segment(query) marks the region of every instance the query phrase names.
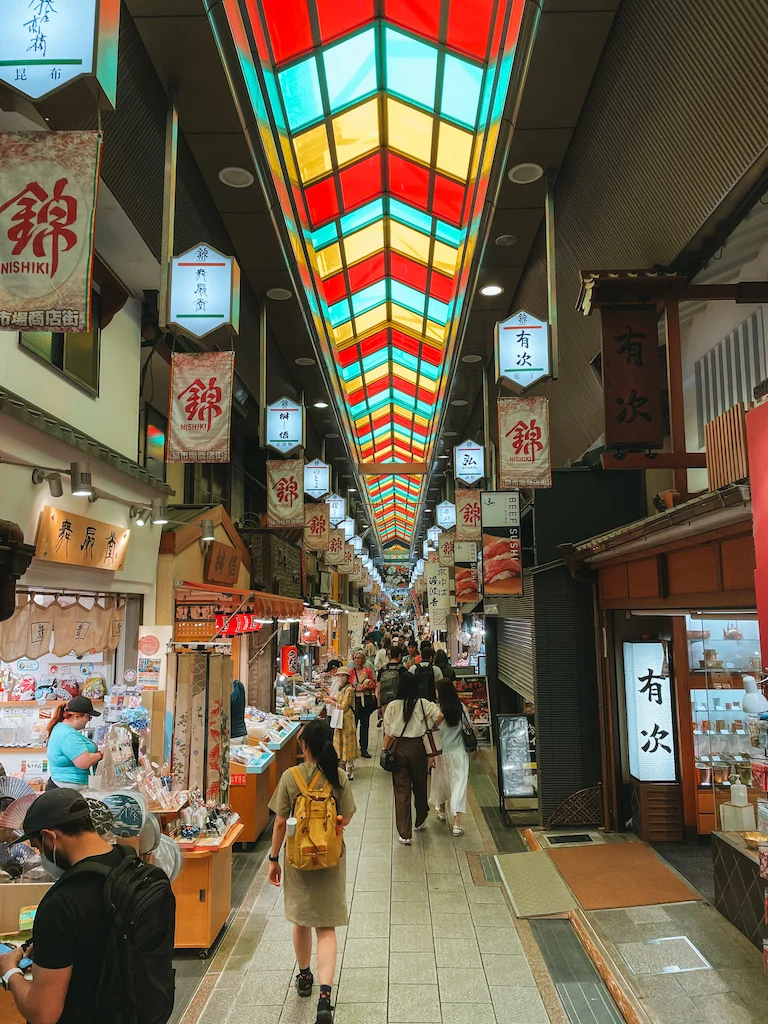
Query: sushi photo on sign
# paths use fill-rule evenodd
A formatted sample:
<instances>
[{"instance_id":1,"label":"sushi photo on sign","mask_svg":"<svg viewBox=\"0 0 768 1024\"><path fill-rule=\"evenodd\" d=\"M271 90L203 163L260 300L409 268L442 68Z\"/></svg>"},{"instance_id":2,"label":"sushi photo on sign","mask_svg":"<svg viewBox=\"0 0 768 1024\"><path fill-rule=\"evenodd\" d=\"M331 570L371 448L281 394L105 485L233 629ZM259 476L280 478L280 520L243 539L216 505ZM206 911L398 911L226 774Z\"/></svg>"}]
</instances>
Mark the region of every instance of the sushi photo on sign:
<instances>
[{"instance_id":1,"label":"sushi photo on sign","mask_svg":"<svg viewBox=\"0 0 768 1024\"><path fill-rule=\"evenodd\" d=\"M481 492L482 557L483 591L485 596L522 596L522 558L520 532L520 510L519 491Z\"/></svg>"}]
</instances>

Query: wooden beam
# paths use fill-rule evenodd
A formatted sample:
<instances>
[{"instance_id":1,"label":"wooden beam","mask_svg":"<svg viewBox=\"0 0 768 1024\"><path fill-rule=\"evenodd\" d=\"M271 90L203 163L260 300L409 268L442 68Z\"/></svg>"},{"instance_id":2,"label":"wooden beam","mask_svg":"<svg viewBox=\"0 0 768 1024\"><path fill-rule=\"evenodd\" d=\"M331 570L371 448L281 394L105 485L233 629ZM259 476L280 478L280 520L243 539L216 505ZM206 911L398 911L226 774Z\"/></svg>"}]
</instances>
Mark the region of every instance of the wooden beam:
<instances>
[{"instance_id":1,"label":"wooden beam","mask_svg":"<svg viewBox=\"0 0 768 1024\"><path fill-rule=\"evenodd\" d=\"M654 458L641 453L631 453L622 458L610 453L602 453L601 458L602 469L613 470L690 469L707 469L706 453L694 453L682 452L678 453L664 452L659 452Z\"/></svg>"},{"instance_id":2,"label":"wooden beam","mask_svg":"<svg viewBox=\"0 0 768 1024\"><path fill-rule=\"evenodd\" d=\"M426 475L428 471L428 464L423 462L415 462L411 463L357 463L357 467L358 473L362 476L395 475L399 476L406 475Z\"/></svg>"},{"instance_id":3,"label":"wooden beam","mask_svg":"<svg viewBox=\"0 0 768 1024\"><path fill-rule=\"evenodd\" d=\"M679 313L679 307L677 299L670 299L665 303L668 395L671 449L674 455L686 454L684 393ZM687 470L681 467L673 469L674 486L685 502L688 494Z\"/></svg>"}]
</instances>

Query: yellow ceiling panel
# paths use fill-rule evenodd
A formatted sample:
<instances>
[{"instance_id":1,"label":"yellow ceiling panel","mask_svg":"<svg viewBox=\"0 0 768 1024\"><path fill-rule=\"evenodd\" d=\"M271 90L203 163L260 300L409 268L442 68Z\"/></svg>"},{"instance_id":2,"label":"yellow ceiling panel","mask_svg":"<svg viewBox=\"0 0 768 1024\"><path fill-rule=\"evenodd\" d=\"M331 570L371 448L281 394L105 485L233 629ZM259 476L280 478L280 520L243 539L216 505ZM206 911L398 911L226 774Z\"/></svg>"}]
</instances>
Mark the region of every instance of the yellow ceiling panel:
<instances>
[{"instance_id":1,"label":"yellow ceiling panel","mask_svg":"<svg viewBox=\"0 0 768 1024\"><path fill-rule=\"evenodd\" d=\"M384 363L370 370L364 372L366 385L370 385L383 377L388 377L391 371L391 369L388 363Z\"/></svg>"},{"instance_id":2,"label":"yellow ceiling panel","mask_svg":"<svg viewBox=\"0 0 768 1024\"><path fill-rule=\"evenodd\" d=\"M423 323L423 318L409 310L402 307L395 303L392 303L392 319L393 323L403 326L415 332L421 332Z\"/></svg>"},{"instance_id":3,"label":"yellow ceiling panel","mask_svg":"<svg viewBox=\"0 0 768 1024\"><path fill-rule=\"evenodd\" d=\"M433 267L440 272L449 276L453 276L456 269L457 255L457 251L450 246L435 239L434 245L433 258Z\"/></svg>"},{"instance_id":4,"label":"yellow ceiling panel","mask_svg":"<svg viewBox=\"0 0 768 1024\"><path fill-rule=\"evenodd\" d=\"M443 121L440 124L436 164L438 169L453 177L458 178L463 181L467 179L472 151L473 135Z\"/></svg>"},{"instance_id":5,"label":"yellow ceiling panel","mask_svg":"<svg viewBox=\"0 0 768 1024\"><path fill-rule=\"evenodd\" d=\"M387 303L382 304L366 312L355 317L355 326L358 336L386 322L388 318L387 307Z\"/></svg>"},{"instance_id":6,"label":"yellow ceiling panel","mask_svg":"<svg viewBox=\"0 0 768 1024\"><path fill-rule=\"evenodd\" d=\"M351 321L349 321L332 329L335 342L339 346L353 338L353 327Z\"/></svg>"},{"instance_id":7,"label":"yellow ceiling panel","mask_svg":"<svg viewBox=\"0 0 768 1024\"><path fill-rule=\"evenodd\" d=\"M427 320L424 332L425 336L431 340L442 344L445 340L446 331L446 327L429 320Z\"/></svg>"},{"instance_id":8,"label":"yellow ceiling panel","mask_svg":"<svg viewBox=\"0 0 768 1024\"><path fill-rule=\"evenodd\" d=\"M300 175L305 185L313 180L329 173L332 169L328 137L325 124L321 124L304 133L296 136L293 140L295 153Z\"/></svg>"},{"instance_id":9,"label":"yellow ceiling panel","mask_svg":"<svg viewBox=\"0 0 768 1024\"><path fill-rule=\"evenodd\" d=\"M429 238L420 232L391 218L389 222L390 232L390 247L408 257L427 264L429 256ZM454 253L453 260L455 266L455 250L450 251ZM449 245L442 248L450 249Z\"/></svg>"},{"instance_id":10,"label":"yellow ceiling panel","mask_svg":"<svg viewBox=\"0 0 768 1024\"><path fill-rule=\"evenodd\" d=\"M332 127L338 163L343 166L379 148L380 143L379 126L378 99L374 98L332 119Z\"/></svg>"},{"instance_id":11,"label":"yellow ceiling panel","mask_svg":"<svg viewBox=\"0 0 768 1024\"><path fill-rule=\"evenodd\" d=\"M415 109L388 97L387 102L387 141L392 148L402 152L411 158L426 164L431 162L432 141L435 119L426 113Z\"/></svg>"},{"instance_id":12,"label":"yellow ceiling panel","mask_svg":"<svg viewBox=\"0 0 768 1024\"><path fill-rule=\"evenodd\" d=\"M384 238L383 221L379 221L343 239L347 264L351 265L375 253L384 247Z\"/></svg>"},{"instance_id":13,"label":"yellow ceiling panel","mask_svg":"<svg viewBox=\"0 0 768 1024\"><path fill-rule=\"evenodd\" d=\"M318 270L322 279L335 274L340 270L342 265L340 247L338 241L332 244L316 254Z\"/></svg>"}]
</instances>

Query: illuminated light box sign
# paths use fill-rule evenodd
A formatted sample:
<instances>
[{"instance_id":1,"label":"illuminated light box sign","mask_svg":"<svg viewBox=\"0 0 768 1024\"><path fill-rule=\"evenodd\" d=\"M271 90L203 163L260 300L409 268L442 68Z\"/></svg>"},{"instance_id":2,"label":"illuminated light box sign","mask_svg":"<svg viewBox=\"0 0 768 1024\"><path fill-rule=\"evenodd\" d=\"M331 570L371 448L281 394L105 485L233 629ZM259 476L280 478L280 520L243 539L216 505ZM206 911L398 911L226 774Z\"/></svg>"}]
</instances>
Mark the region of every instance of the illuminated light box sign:
<instances>
[{"instance_id":1,"label":"illuminated light box sign","mask_svg":"<svg viewBox=\"0 0 768 1024\"><path fill-rule=\"evenodd\" d=\"M222 254L207 243L201 243L172 260L170 277L168 322L193 338L201 338L224 326L230 326L236 334L239 328L239 306L240 274L239 267L235 260Z\"/></svg>"},{"instance_id":2,"label":"illuminated light box sign","mask_svg":"<svg viewBox=\"0 0 768 1024\"><path fill-rule=\"evenodd\" d=\"M634 641L623 643L624 675L630 774L640 782L676 782L676 743L674 730L671 685L664 646L661 641Z\"/></svg>"},{"instance_id":3,"label":"illuminated light box sign","mask_svg":"<svg viewBox=\"0 0 768 1024\"><path fill-rule=\"evenodd\" d=\"M441 529L450 530L456 525L456 505L450 502L446 501L439 504L436 509L437 517L437 524Z\"/></svg>"},{"instance_id":4,"label":"illuminated light box sign","mask_svg":"<svg viewBox=\"0 0 768 1024\"><path fill-rule=\"evenodd\" d=\"M502 381L513 390L520 393L551 376L549 322L540 320L521 309L505 320L495 325L495 347L496 381Z\"/></svg>"},{"instance_id":5,"label":"illuminated light box sign","mask_svg":"<svg viewBox=\"0 0 768 1024\"><path fill-rule=\"evenodd\" d=\"M305 411L303 405L285 397L267 407L266 426L266 445L281 453L286 454L298 447L304 447L305 425Z\"/></svg>"},{"instance_id":6,"label":"illuminated light box sign","mask_svg":"<svg viewBox=\"0 0 768 1024\"><path fill-rule=\"evenodd\" d=\"M333 526L337 526L346 518L345 499L337 494L331 494L326 500L330 510L330 521Z\"/></svg>"},{"instance_id":7,"label":"illuminated light box sign","mask_svg":"<svg viewBox=\"0 0 768 1024\"><path fill-rule=\"evenodd\" d=\"M317 500L327 494L330 488L330 466L322 461L316 459L305 464L304 473L304 492Z\"/></svg>"},{"instance_id":8,"label":"illuminated light box sign","mask_svg":"<svg viewBox=\"0 0 768 1024\"><path fill-rule=\"evenodd\" d=\"M483 446L479 445L472 441L468 440L461 444L454 447L454 473L456 478L470 484L477 482L485 476L485 455Z\"/></svg>"}]
</instances>

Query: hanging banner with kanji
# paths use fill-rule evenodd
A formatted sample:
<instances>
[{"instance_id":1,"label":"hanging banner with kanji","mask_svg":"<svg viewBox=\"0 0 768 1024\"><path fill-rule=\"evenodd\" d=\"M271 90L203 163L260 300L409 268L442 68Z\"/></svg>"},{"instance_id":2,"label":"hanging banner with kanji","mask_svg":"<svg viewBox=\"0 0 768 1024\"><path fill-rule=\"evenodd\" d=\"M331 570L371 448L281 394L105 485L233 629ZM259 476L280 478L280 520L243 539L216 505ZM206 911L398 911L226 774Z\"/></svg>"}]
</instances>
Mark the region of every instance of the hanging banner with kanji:
<instances>
[{"instance_id":1,"label":"hanging banner with kanji","mask_svg":"<svg viewBox=\"0 0 768 1024\"><path fill-rule=\"evenodd\" d=\"M454 566L454 535L453 531L448 531L440 535L438 546L439 565L450 568Z\"/></svg>"},{"instance_id":2,"label":"hanging banner with kanji","mask_svg":"<svg viewBox=\"0 0 768 1024\"><path fill-rule=\"evenodd\" d=\"M330 537L330 529L329 506L323 502L315 504L304 504L304 545L306 549L314 551L327 551Z\"/></svg>"},{"instance_id":3,"label":"hanging banner with kanji","mask_svg":"<svg viewBox=\"0 0 768 1024\"><path fill-rule=\"evenodd\" d=\"M354 583L359 583L362 581L363 569L362 559L359 557L354 557L350 573L350 581Z\"/></svg>"},{"instance_id":4,"label":"hanging banner with kanji","mask_svg":"<svg viewBox=\"0 0 768 1024\"><path fill-rule=\"evenodd\" d=\"M430 614L437 609L448 609L450 605L450 581L449 570L435 562L427 564L426 571L427 590Z\"/></svg>"},{"instance_id":5,"label":"hanging banner with kanji","mask_svg":"<svg viewBox=\"0 0 768 1024\"><path fill-rule=\"evenodd\" d=\"M481 537L480 521L481 517L480 504L480 489L460 489L455 490L456 516L455 541L480 541Z\"/></svg>"},{"instance_id":6,"label":"hanging banner with kanji","mask_svg":"<svg viewBox=\"0 0 768 1024\"><path fill-rule=\"evenodd\" d=\"M342 559L338 564L338 571L342 574L350 574L353 569L355 558L355 553L353 545L345 541L343 549L343 555Z\"/></svg>"},{"instance_id":7,"label":"hanging banner with kanji","mask_svg":"<svg viewBox=\"0 0 768 1024\"><path fill-rule=\"evenodd\" d=\"M304 527L303 459L292 460L268 460L266 464L267 468L267 528L296 527Z\"/></svg>"},{"instance_id":8,"label":"hanging banner with kanji","mask_svg":"<svg viewBox=\"0 0 768 1024\"><path fill-rule=\"evenodd\" d=\"M478 544L472 540L467 542L455 542L454 547L455 581L455 599L457 604L476 604L480 599L480 592L477 560Z\"/></svg>"},{"instance_id":9,"label":"hanging banner with kanji","mask_svg":"<svg viewBox=\"0 0 768 1024\"><path fill-rule=\"evenodd\" d=\"M549 400L544 397L527 398L501 398L497 400L499 431L499 488L503 490L517 488L547 488L552 486L549 434Z\"/></svg>"},{"instance_id":10,"label":"hanging banner with kanji","mask_svg":"<svg viewBox=\"0 0 768 1024\"><path fill-rule=\"evenodd\" d=\"M329 530L329 534L328 545L325 551L324 560L327 566L337 566L343 561L345 540L344 531L338 528Z\"/></svg>"},{"instance_id":11,"label":"hanging banner with kanji","mask_svg":"<svg viewBox=\"0 0 768 1024\"><path fill-rule=\"evenodd\" d=\"M658 339L658 315L655 306L635 306L613 307L601 307L602 356L605 420L605 448L617 452L644 451L663 448L664 429L662 415L660 354Z\"/></svg>"},{"instance_id":12,"label":"hanging banner with kanji","mask_svg":"<svg viewBox=\"0 0 768 1024\"><path fill-rule=\"evenodd\" d=\"M166 452L166 462L199 463L222 463L230 461L230 432L234 370L234 353L213 351L193 354L176 353L172 355L168 437Z\"/></svg>"},{"instance_id":13,"label":"hanging banner with kanji","mask_svg":"<svg viewBox=\"0 0 768 1024\"><path fill-rule=\"evenodd\" d=\"M102 136L94 132L40 132L0 134L0 331L85 332L91 330L91 304L93 241Z\"/></svg>"}]
</instances>

